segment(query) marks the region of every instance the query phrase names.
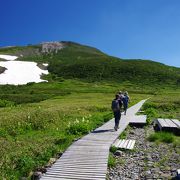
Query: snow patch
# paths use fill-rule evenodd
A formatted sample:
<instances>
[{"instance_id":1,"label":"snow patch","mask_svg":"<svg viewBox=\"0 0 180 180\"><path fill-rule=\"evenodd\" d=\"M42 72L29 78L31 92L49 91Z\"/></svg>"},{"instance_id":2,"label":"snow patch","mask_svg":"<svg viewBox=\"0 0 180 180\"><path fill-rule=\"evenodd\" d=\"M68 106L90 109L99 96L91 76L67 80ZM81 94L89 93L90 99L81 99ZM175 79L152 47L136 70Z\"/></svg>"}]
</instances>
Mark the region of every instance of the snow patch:
<instances>
[{"instance_id":1,"label":"snow patch","mask_svg":"<svg viewBox=\"0 0 180 180\"><path fill-rule=\"evenodd\" d=\"M14 60L18 58L17 56L7 55L0 55L0 58L7 60Z\"/></svg>"},{"instance_id":2,"label":"snow patch","mask_svg":"<svg viewBox=\"0 0 180 180\"><path fill-rule=\"evenodd\" d=\"M0 84L11 84L15 85L26 84L29 82L34 82L38 83L39 82L45 81L47 80L43 80L39 77L43 74L48 74L48 70L44 70L40 69L37 65L38 64L34 62L16 61L0 61L0 66L7 68L7 69L4 73L0 74Z\"/></svg>"}]
</instances>

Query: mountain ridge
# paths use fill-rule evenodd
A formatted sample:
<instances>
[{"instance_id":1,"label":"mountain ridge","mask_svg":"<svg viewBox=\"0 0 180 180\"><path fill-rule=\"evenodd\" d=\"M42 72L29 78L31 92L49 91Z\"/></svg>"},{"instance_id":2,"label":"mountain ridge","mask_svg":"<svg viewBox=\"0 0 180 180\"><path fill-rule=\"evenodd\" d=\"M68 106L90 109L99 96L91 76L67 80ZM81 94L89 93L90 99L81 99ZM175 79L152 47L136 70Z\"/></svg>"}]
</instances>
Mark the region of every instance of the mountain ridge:
<instances>
[{"instance_id":1,"label":"mountain ridge","mask_svg":"<svg viewBox=\"0 0 180 180\"><path fill-rule=\"evenodd\" d=\"M84 79L90 81L100 81L104 80L119 81L131 81L139 83L143 82L148 83L166 83L175 84L179 85L180 77L180 68L166 65L162 63L156 62L151 60L133 59L123 59L108 55L104 53L98 49L90 46L83 45L70 41L61 41L57 42L43 42L50 48L43 51L43 43L34 45L20 46L0 48L0 54L4 53L19 56L18 60L29 61L34 61L39 63L44 62L49 64L48 69L50 73L58 77L67 78L73 78Z\"/></svg>"}]
</instances>

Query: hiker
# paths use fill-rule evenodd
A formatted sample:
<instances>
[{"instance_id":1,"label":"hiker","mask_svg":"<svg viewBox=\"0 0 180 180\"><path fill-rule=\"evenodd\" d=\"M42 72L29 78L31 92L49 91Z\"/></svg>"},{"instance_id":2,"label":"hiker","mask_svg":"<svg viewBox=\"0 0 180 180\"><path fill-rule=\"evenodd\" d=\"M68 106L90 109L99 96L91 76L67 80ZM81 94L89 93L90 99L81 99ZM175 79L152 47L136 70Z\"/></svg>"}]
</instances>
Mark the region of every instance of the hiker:
<instances>
[{"instance_id":1,"label":"hiker","mask_svg":"<svg viewBox=\"0 0 180 180\"><path fill-rule=\"evenodd\" d=\"M124 96L122 100L123 102L124 111L124 115L126 115L127 110L129 101L130 101L130 96L129 98L127 90L124 94Z\"/></svg>"},{"instance_id":2,"label":"hiker","mask_svg":"<svg viewBox=\"0 0 180 180\"><path fill-rule=\"evenodd\" d=\"M116 132L119 127L119 123L121 116L120 108L119 101L119 94L117 94L116 93L115 98L112 102L112 106L111 107L114 114L115 121L115 125L114 128Z\"/></svg>"}]
</instances>

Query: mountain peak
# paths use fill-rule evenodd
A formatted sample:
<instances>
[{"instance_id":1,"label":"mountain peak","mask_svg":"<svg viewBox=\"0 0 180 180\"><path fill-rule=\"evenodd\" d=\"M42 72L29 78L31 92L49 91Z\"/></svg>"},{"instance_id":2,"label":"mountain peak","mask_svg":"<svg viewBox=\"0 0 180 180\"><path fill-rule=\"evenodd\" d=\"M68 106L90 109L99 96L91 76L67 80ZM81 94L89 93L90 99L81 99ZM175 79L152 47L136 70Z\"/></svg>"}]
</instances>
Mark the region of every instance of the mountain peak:
<instances>
[{"instance_id":1,"label":"mountain peak","mask_svg":"<svg viewBox=\"0 0 180 180\"><path fill-rule=\"evenodd\" d=\"M57 53L59 49L60 50L63 49L65 47L64 43L55 41L53 42L43 42L42 45L42 53L49 53L53 52Z\"/></svg>"}]
</instances>

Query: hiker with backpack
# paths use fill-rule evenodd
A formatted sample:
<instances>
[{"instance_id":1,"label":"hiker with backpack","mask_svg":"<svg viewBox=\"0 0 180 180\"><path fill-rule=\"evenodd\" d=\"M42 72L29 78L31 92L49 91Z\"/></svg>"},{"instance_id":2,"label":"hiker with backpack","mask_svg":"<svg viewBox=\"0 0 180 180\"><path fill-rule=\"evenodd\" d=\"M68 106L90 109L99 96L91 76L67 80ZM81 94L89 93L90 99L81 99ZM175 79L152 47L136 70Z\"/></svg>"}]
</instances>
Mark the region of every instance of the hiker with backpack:
<instances>
[{"instance_id":1,"label":"hiker with backpack","mask_svg":"<svg viewBox=\"0 0 180 180\"><path fill-rule=\"evenodd\" d=\"M114 114L115 121L115 125L114 128L116 132L119 127L119 122L121 117L120 106L119 99L120 101L119 96L119 94L117 94L116 93L115 98L116 99L112 100L112 104L111 107Z\"/></svg>"},{"instance_id":2,"label":"hiker with backpack","mask_svg":"<svg viewBox=\"0 0 180 180\"><path fill-rule=\"evenodd\" d=\"M126 115L127 110L129 101L130 101L130 96L129 98L127 90L124 94L124 96L122 100L123 102L124 111L124 115Z\"/></svg>"}]
</instances>

